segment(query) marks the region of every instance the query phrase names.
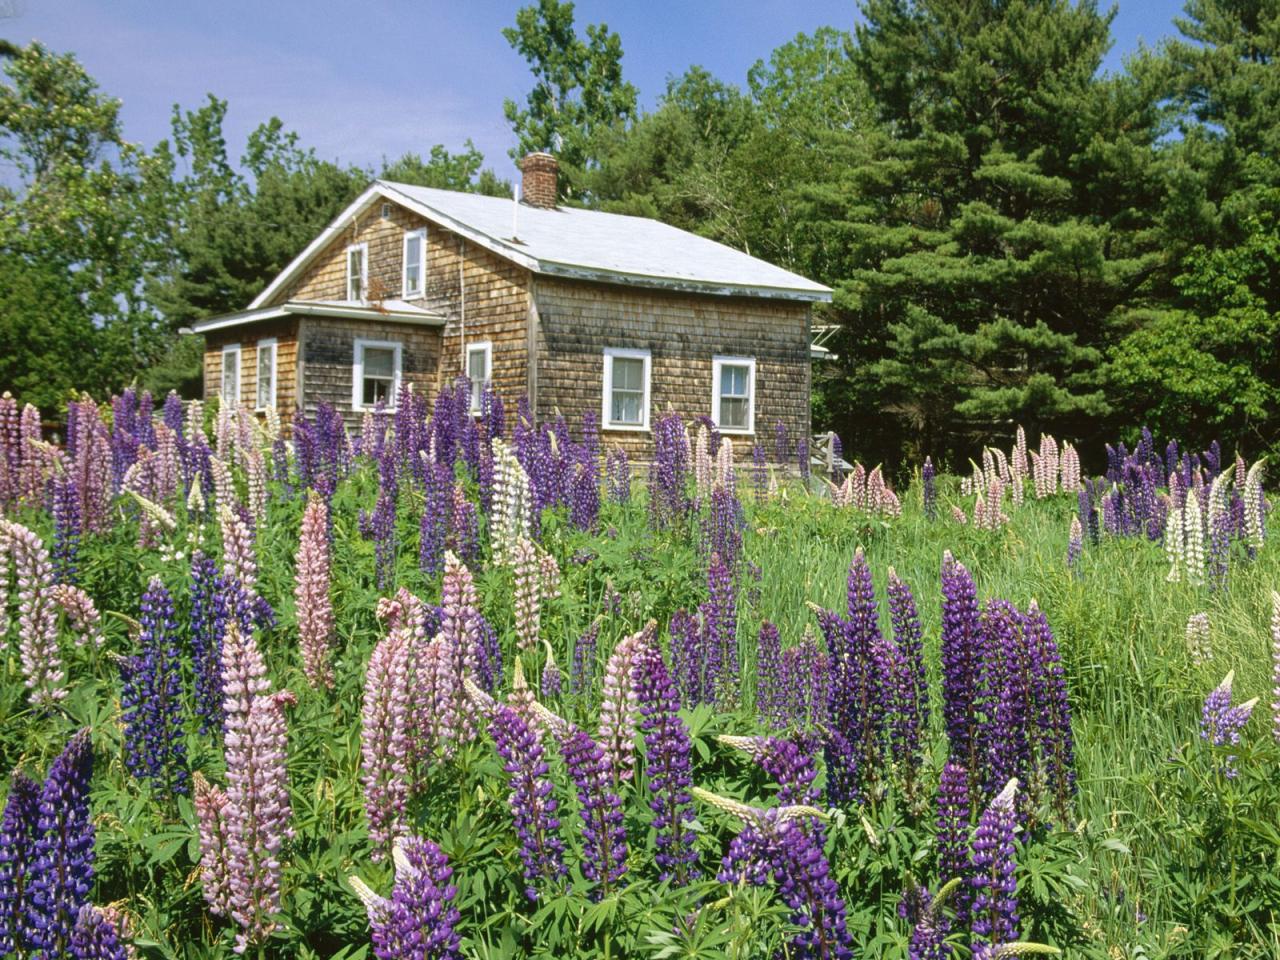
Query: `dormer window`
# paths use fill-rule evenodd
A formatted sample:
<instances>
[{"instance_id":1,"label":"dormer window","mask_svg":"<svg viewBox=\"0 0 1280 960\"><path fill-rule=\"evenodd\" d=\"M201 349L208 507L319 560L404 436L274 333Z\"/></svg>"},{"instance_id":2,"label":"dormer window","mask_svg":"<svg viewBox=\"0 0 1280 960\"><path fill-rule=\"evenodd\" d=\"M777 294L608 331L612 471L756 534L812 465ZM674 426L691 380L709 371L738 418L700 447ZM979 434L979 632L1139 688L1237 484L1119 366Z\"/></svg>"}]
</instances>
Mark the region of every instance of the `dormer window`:
<instances>
[{"instance_id":1,"label":"dormer window","mask_svg":"<svg viewBox=\"0 0 1280 960\"><path fill-rule=\"evenodd\" d=\"M347 270L346 299L350 301L361 302L366 299L368 290L367 279L367 243L349 245L346 252Z\"/></svg>"},{"instance_id":2,"label":"dormer window","mask_svg":"<svg viewBox=\"0 0 1280 960\"><path fill-rule=\"evenodd\" d=\"M426 264L426 228L422 228L405 232L403 246L403 288L402 295L405 300L423 296L425 288Z\"/></svg>"}]
</instances>

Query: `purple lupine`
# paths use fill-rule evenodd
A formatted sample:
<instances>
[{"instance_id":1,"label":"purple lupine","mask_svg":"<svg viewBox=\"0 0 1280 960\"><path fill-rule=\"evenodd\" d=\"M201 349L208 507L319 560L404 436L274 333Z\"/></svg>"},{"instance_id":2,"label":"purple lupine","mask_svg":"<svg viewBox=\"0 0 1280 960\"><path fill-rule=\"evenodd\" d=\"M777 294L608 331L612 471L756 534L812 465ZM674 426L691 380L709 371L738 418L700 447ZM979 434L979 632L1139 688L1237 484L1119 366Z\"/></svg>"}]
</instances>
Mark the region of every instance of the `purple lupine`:
<instances>
[{"instance_id":1,"label":"purple lupine","mask_svg":"<svg viewBox=\"0 0 1280 960\"><path fill-rule=\"evenodd\" d=\"M691 785L691 743L685 722L678 716L679 700L658 646L650 643L642 651L634 669L636 689L642 719L640 724L646 748L646 769L651 797L649 807L655 814L653 825L657 834L655 860L659 868L659 878L682 886L697 878L695 836L689 826L694 817L689 789Z\"/></svg>"},{"instance_id":2,"label":"purple lupine","mask_svg":"<svg viewBox=\"0 0 1280 960\"><path fill-rule=\"evenodd\" d=\"M774 462L781 464L786 463L790 458L790 449L786 425L782 420L777 420L774 427Z\"/></svg>"},{"instance_id":3,"label":"purple lupine","mask_svg":"<svg viewBox=\"0 0 1280 960\"><path fill-rule=\"evenodd\" d=\"M709 662L703 676L704 689L722 709L727 709L736 702L739 687L736 597L732 573L718 554L712 554L708 569L708 598L704 628L706 632L704 644Z\"/></svg>"},{"instance_id":4,"label":"purple lupine","mask_svg":"<svg viewBox=\"0 0 1280 960\"><path fill-rule=\"evenodd\" d=\"M50 768L40 795L36 828L38 836L27 876L27 935L32 946L48 957L62 957L69 944L71 932L80 909L87 902L94 875L94 830L89 807L89 789L93 766L93 757L88 728L74 735Z\"/></svg>"},{"instance_id":5,"label":"purple lupine","mask_svg":"<svg viewBox=\"0 0 1280 960\"><path fill-rule=\"evenodd\" d=\"M178 631L172 596L158 577L152 577L141 601L139 642L142 652L125 660L121 668L123 687L121 698L125 724L126 765L132 775L140 779L149 779L162 795L184 795L188 792L190 776L187 763L182 707L181 655L178 648Z\"/></svg>"},{"instance_id":6,"label":"purple lupine","mask_svg":"<svg viewBox=\"0 0 1280 960\"><path fill-rule=\"evenodd\" d=\"M499 394L494 391L491 385L486 385L482 397L482 417L487 430L487 435L490 439L502 437L505 432L505 414L503 402Z\"/></svg>"},{"instance_id":7,"label":"purple lupine","mask_svg":"<svg viewBox=\"0 0 1280 960\"><path fill-rule=\"evenodd\" d=\"M1022 617L1019 611L1008 601L992 599L987 602L981 616L980 625L982 639L973 708L977 721L974 732L972 770L977 781L990 796L1012 777L1025 779L1031 764L1030 716L1028 707L1032 671L1027 649L1023 642Z\"/></svg>"},{"instance_id":8,"label":"purple lupine","mask_svg":"<svg viewBox=\"0 0 1280 960\"><path fill-rule=\"evenodd\" d=\"M782 688L786 693L785 713L790 723L806 727L817 727L826 723L831 689L831 660L820 650L813 636L806 635L799 644L782 651Z\"/></svg>"},{"instance_id":9,"label":"purple lupine","mask_svg":"<svg viewBox=\"0 0 1280 960\"><path fill-rule=\"evenodd\" d=\"M562 693L563 683L563 677L562 672L551 653L548 644L548 654L542 672L540 688L541 695L545 698L559 697Z\"/></svg>"},{"instance_id":10,"label":"purple lupine","mask_svg":"<svg viewBox=\"0 0 1280 960\"><path fill-rule=\"evenodd\" d=\"M558 835L559 821L556 816L557 804L537 733L527 720L517 711L504 705L498 707L491 717L489 730L509 778L511 792L509 803L519 841L519 854L524 867L525 892L529 899L537 901L539 883L557 885L566 872L563 857L563 845Z\"/></svg>"},{"instance_id":11,"label":"purple lupine","mask_svg":"<svg viewBox=\"0 0 1280 960\"><path fill-rule=\"evenodd\" d=\"M769 737L762 739L755 753L757 761L778 787L777 801L779 805L786 806L798 804L811 805L818 801L818 793L814 786L816 772L813 754L792 739Z\"/></svg>"},{"instance_id":12,"label":"purple lupine","mask_svg":"<svg viewBox=\"0 0 1280 960\"><path fill-rule=\"evenodd\" d=\"M922 470L922 501L924 513L927 520L931 522L936 519L937 510L936 472L930 457L926 457Z\"/></svg>"},{"instance_id":13,"label":"purple lupine","mask_svg":"<svg viewBox=\"0 0 1280 960\"><path fill-rule=\"evenodd\" d=\"M468 499L461 483L454 483L452 490L452 505L449 514L449 539L456 554L465 562L474 563L480 558L479 518L475 504Z\"/></svg>"},{"instance_id":14,"label":"purple lupine","mask_svg":"<svg viewBox=\"0 0 1280 960\"><path fill-rule=\"evenodd\" d=\"M756 692L755 703L758 722L767 727L781 727L786 725L787 720L783 706L785 699L785 690L783 686L781 636L776 625L766 621L761 625L757 641L756 672Z\"/></svg>"},{"instance_id":15,"label":"purple lupine","mask_svg":"<svg viewBox=\"0 0 1280 960\"><path fill-rule=\"evenodd\" d=\"M476 639L476 654L477 658L476 673L482 687L486 692L493 693L501 683L503 678L503 662L501 646L496 631L486 618L477 612L474 618L474 624Z\"/></svg>"},{"instance_id":16,"label":"purple lupine","mask_svg":"<svg viewBox=\"0 0 1280 960\"><path fill-rule=\"evenodd\" d=\"M929 694L923 648L921 624L911 589L896 573L892 566L888 572L887 595L894 640L905 662L909 679L909 695L906 707L911 725L917 733L927 730L929 722ZM910 748L914 755L917 751L918 743Z\"/></svg>"},{"instance_id":17,"label":"purple lupine","mask_svg":"<svg viewBox=\"0 0 1280 960\"><path fill-rule=\"evenodd\" d=\"M1033 600L1023 619L1023 638L1028 648L1032 669L1031 686L1036 715L1033 719L1038 753L1044 768L1037 780L1042 781L1052 795L1059 818L1065 822L1069 813L1069 805L1076 788L1074 744L1067 687L1059 649L1047 619Z\"/></svg>"},{"instance_id":18,"label":"purple lupine","mask_svg":"<svg viewBox=\"0 0 1280 960\"><path fill-rule=\"evenodd\" d=\"M54 543L51 554L55 583L77 584L77 562L81 528L80 496L73 476L66 475L53 479L53 507Z\"/></svg>"},{"instance_id":19,"label":"purple lupine","mask_svg":"<svg viewBox=\"0 0 1280 960\"><path fill-rule=\"evenodd\" d=\"M689 468L688 438L685 426L679 416L673 413L660 417L653 431L655 450L650 479L650 500L651 522L658 527L666 527L684 516L691 505L686 491Z\"/></svg>"},{"instance_id":20,"label":"purple lupine","mask_svg":"<svg viewBox=\"0 0 1280 960\"><path fill-rule=\"evenodd\" d=\"M927 888L913 884L904 894L898 906L898 914L913 927L908 948L908 960L949 960L951 952L945 940L950 928L946 916L939 913L935 900Z\"/></svg>"},{"instance_id":21,"label":"purple lupine","mask_svg":"<svg viewBox=\"0 0 1280 960\"><path fill-rule=\"evenodd\" d=\"M1083 530L1078 516L1073 516L1070 527L1066 560L1067 566L1070 570L1077 571L1077 566L1083 550Z\"/></svg>"},{"instance_id":22,"label":"purple lupine","mask_svg":"<svg viewBox=\"0 0 1280 960\"><path fill-rule=\"evenodd\" d=\"M575 464L570 495L570 521L578 530L591 531L595 526L600 508L598 479L594 459Z\"/></svg>"},{"instance_id":23,"label":"purple lupine","mask_svg":"<svg viewBox=\"0 0 1280 960\"><path fill-rule=\"evenodd\" d=\"M560 750L577 792L584 848L581 866L583 875L597 887L592 892L593 899L605 896L621 880L627 869L627 843L622 800L615 789L609 763L602 747L585 732L576 729L561 738Z\"/></svg>"},{"instance_id":24,"label":"purple lupine","mask_svg":"<svg viewBox=\"0 0 1280 960\"><path fill-rule=\"evenodd\" d=\"M19 770L14 772L0 827L0 956L16 955L30 945L26 929L30 873L38 832L40 785Z\"/></svg>"},{"instance_id":25,"label":"purple lupine","mask_svg":"<svg viewBox=\"0 0 1280 960\"><path fill-rule=\"evenodd\" d=\"M690 708L705 702L712 702L712 697L704 688L704 669L703 630L697 618L682 610L677 610L672 615L668 626L672 664L672 673L683 705Z\"/></svg>"},{"instance_id":26,"label":"purple lupine","mask_svg":"<svg viewBox=\"0 0 1280 960\"><path fill-rule=\"evenodd\" d=\"M423 465L425 479L423 512L420 520L419 569L431 578L443 570L445 549L451 519L453 486L453 473L450 467L437 463L427 463Z\"/></svg>"},{"instance_id":27,"label":"purple lupine","mask_svg":"<svg viewBox=\"0 0 1280 960\"><path fill-rule=\"evenodd\" d=\"M191 558L191 599L188 637L194 677L195 707L202 734L222 728L221 644L227 613L225 601L220 597L223 588L215 561L196 549Z\"/></svg>"},{"instance_id":28,"label":"purple lupine","mask_svg":"<svg viewBox=\"0 0 1280 960\"><path fill-rule=\"evenodd\" d=\"M461 915L453 903L457 891L451 880L453 872L447 857L433 841L417 837L406 837L397 841L393 855L395 866L395 881L390 898L376 896L359 878L350 878L352 886L364 901L370 923L373 951L378 960L461 960L460 941L455 929Z\"/></svg>"},{"instance_id":29,"label":"purple lupine","mask_svg":"<svg viewBox=\"0 0 1280 960\"><path fill-rule=\"evenodd\" d=\"M598 636L601 621L597 618L586 630L581 633L575 642L570 677L570 691L574 696L582 698L589 694L594 686Z\"/></svg>"},{"instance_id":30,"label":"purple lupine","mask_svg":"<svg viewBox=\"0 0 1280 960\"><path fill-rule=\"evenodd\" d=\"M92 904L86 903L80 909L73 927L69 944L69 956L75 960L128 960L130 955L120 940L120 934L115 924L104 911Z\"/></svg>"},{"instance_id":31,"label":"purple lupine","mask_svg":"<svg viewBox=\"0 0 1280 960\"><path fill-rule=\"evenodd\" d=\"M969 873L969 861L968 857L970 822L969 776L964 766L948 759L941 773L936 805L936 844L940 880L944 883L954 878L966 878Z\"/></svg>"},{"instance_id":32,"label":"purple lupine","mask_svg":"<svg viewBox=\"0 0 1280 960\"><path fill-rule=\"evenodd\" d=\"M1200 737L1214 747L1230 747L1240 743L1240 732L1246 724L1257 701L1257 697L1237 706L1232 704L1232 688L1234 671L1230 671L1218 686L1206 697L1202 709ZM1233 754L1226 753L1217 764L1217 770L1229 779L1238 775Z\"/></svg>"},{"instance_id":33,"label":"purple lupine","mask_svg":"<svg viewBox=\"0 0 1280 960\"><path fill-rule=\"evenodd\" d=\"M970 887L973 897L970 913L970 925L975 938L993 945L1011 942L1017 939L1019 921L1016 891L1014 834L1016 826L1015 799L1018 781L1013 778L990 803L981 815L972 843Z\"/></svg>"},{"instance_id":34,"label":"purple lupine","mask_svg":"<svg viewBox=\"0 0 1280 960\"><path fill-rule=\"evenodd\" d=\"M853 942L847 926L846 905L830 872L830 867L822 848L822 832L815 828L806 829L800 821L789 820L780 825L778 843L780 864L777 876L779 896L793 911L791 922L802 929L793 937L793 957L817 960L852 960Z\"/></svg>"},{"instance_id":35,"label":"purple lupine","mask_svg":"<svg viewBox=\"0 0 1280 960\"><path fill-rule=\"evenodd\" d=\"M802 438L796 441L796 454L799 472L802 481L807 485L810 478L811 466L809 448L809 444L807 440Z\"/></svg>"},{"instance_id":36,"label":"purple lupine","mask_svg":"<svg viewBox=\"0 0 1280 960\"><path fill-rule=\"evenodd\" d=\"M608 492L610 500L618 504L625 504L629 502L631 489L631 472L626 452L620 447L615 447L606 454L606 469Z\"/></svg>"},{"instance_id":37,"label":"purple lupine","mask_svg":"<svg viewBox=\"0 0 1280 960\"><path fill-rule=\"evenodd\" d=\"M703 523L702 542L704 556L718 555L727 568L734 569L742 544L742 531L745 526L745 520L740 502L732 490L718 484L711 494L708 513Z\"/></svg>"},{"instance_id":38,"label":"purple lupine","mask_svg":"<svg viewBox=\"0 0 1280 960\"><path fill-rule=\"evenodd\" d=\"M974 750L974 740L977 717L974 709L981 658L981 632L976 592L973 580L967 569L947 552L944 557L942 572L942 625L941 642L943 709L944 721L952 755L971 760Z\"/></svg>"}]
</instances>

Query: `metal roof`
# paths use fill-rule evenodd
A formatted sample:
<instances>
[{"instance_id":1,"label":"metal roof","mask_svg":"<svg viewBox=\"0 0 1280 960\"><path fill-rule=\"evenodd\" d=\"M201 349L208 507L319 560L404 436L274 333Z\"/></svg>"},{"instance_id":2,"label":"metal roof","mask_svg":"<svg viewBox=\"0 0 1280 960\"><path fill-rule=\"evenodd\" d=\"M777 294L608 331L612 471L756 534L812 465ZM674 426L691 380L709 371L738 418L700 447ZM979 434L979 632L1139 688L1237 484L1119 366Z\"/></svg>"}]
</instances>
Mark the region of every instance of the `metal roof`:
<instances>
[{"instance_id":1,"label":"metal roof","mask_svg":"<svg viewBox=\"0 0 1280 960\"><path fill-rule=\"evenodd\" d=\"M377 180L277 277L250 306L267 306L334 238L342 228L381 198L389 199L538 274L656 288L723 295L740 295L814 302L831 301L830 288L728 246L648 218L572 208L543 209L506 199Z\"/></svg>"}]
</instances>

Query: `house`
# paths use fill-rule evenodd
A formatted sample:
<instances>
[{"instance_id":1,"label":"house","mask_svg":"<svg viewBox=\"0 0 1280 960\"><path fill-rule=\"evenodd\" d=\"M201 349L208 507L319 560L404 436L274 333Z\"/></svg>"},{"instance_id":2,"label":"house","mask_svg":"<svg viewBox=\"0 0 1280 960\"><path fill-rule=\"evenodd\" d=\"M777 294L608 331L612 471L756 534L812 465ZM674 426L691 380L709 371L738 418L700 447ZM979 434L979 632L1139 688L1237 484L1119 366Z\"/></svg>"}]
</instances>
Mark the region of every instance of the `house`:
<instances>
[{"instance_id":1,"label":"house","mask_svg":"<svg viewBox=\"0 0 1280 960\"><path fill-rule=\"evenodd\" d=\"M771 438L778 420L792 437L809 436L810 306L831 300L829 288L736 250L650 219L555 206L557 165L553 156L535 152L522 161L522 202L377 180L363 192L241 312L200 320L192 330L205 337L204 396L231 397L257 411L275 408L286 423L292 413L329 402L353 422L380 401L392 408L402 382L432 394L465 373L477 410L484 385L489 384L512 412L523 395L540 421L560 413L575 423L590 409L599 412L603 440L642 458L651 453L650 423L670 408L689 420L707 414L727 436Z\"/></svg>"}]
</instances>

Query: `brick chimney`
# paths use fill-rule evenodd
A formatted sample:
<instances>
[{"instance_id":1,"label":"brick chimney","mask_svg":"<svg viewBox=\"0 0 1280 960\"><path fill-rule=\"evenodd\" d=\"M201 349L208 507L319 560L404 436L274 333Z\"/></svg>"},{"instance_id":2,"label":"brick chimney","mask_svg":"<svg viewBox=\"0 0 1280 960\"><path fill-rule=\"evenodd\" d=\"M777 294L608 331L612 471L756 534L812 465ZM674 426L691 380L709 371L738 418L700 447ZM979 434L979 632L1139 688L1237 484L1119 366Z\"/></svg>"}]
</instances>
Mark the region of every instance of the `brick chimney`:
<instances>
[{"instance_id":1,"label":"brick chimney","mask_svg":"<svg viewBox=\"0 0 1280 960\"><path fill-rule=\"evenodd\" d=\"M558 161L552 154L544 152L534 152L525 156L520 164L522 175L522 199L525 204L538 208L551 209L556 208L558 175Z\"/></svg>"}]
</instances>

